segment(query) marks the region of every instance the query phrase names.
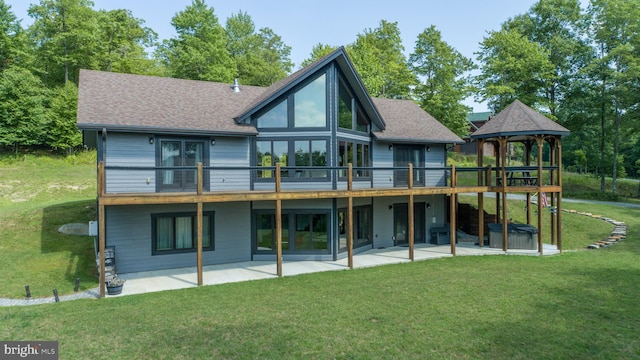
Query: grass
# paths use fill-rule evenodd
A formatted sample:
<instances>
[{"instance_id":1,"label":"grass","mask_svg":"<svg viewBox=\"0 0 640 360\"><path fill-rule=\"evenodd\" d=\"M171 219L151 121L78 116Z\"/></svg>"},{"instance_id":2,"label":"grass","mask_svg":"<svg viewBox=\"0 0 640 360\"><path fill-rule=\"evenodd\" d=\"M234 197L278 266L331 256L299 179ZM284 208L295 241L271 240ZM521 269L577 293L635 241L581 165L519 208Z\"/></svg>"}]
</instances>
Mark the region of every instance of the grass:
<instances>
[{"instance_id":1,"label":"grass","mask_svg":"<svg viewBox=\"0 0 640 360\"><path fill-rule=\"evenodd\" d=\"M298 358L339 359L403 358L410 359L526 359L535 358L640 359L640 339L638 335L640 286L640 210L598 205L564 203L568 208L602 214L630 224L629 239L606 249L569 252L551 257L500 256L458 257L337 272L329 272L98 300L81 300L44 305L0 308L0 340L59 340L61 359L108 358L136 359L141 358L289 359ZM85 221L93 213L94 189L66 189L66 185L41 192L24 202L4 201L0 216L3 226L0 261L3 288L24 285L19 273L40 278L49 293L52 284L72 286L71 278L84 274L89 284L94 265L69 260L84 256L91 259L92 244L81 237L70 240L54 232L59 223ZM77 184L84 175L92 182L94 178L92 159L69 167L65 159L49 159L48 171L29 164L30 158L12 165L19 179L32 177L38 181ZM579 248L611 230L609 225L601 221L574 214L564 214L565 243ZM23 262L37 262L64 254L44 268L19 268ZM518 219L524 211L521 201L509 204L510 216ZM0 169L0 184L12 183L3 163ZM9 225L11 236L5 236L9 219L17 224ZM28 224L29 231L20 232L21 224Z\"/></svg>"}]
</instances>

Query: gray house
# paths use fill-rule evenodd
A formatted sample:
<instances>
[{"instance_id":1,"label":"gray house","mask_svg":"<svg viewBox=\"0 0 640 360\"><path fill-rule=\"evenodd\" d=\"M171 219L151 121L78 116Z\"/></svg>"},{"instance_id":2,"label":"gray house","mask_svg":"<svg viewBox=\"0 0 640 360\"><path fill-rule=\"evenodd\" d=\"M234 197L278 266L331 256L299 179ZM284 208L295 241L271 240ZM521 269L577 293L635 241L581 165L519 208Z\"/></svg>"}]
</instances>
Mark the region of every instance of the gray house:
<instances>
[{"instance_id":1,"label":"gray house","mask_svg":"<svg viewBox=\"0 0 640 360\"><path fill-rule=\"evenodd\" d=\"M429 242L431 227L441 227L449 222L446 158L447 146L464 142L412 101L371 98L342 47L324 58L267 88L83 70L80 74L77 122L81 130L98 131L100 245L115 247L117 268L119 273L194 266L197 252L200 266L254 260L275 260L280 251L284 260L334 260L346 257L348 252L405 244L409 241ZM414 187L436 190L411 195L412 202L399 190Z\"/></svg>"}]
</instances>

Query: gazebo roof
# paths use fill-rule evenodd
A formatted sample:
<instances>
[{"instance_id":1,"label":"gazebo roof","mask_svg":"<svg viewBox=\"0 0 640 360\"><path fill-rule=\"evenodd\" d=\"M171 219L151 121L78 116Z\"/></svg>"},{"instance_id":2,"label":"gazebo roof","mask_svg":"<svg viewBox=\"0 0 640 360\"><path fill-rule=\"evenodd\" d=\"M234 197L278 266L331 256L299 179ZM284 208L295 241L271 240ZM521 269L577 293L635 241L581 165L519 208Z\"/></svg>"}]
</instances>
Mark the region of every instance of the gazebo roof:
<instances>
[{"instance_id":1,"label":"gazebo roof","mask_svg":"<svg viewBox=\"0 0 640 360\"><path fill-rule=\"evenodd\" d=\"M519 101L520 100L516 100L471 135L471 139L491 138L495 138L504 136L509 137L526 137L538 135L551 135L564 136L568 135L570 131Z\"/></svg>"}]
</instances>

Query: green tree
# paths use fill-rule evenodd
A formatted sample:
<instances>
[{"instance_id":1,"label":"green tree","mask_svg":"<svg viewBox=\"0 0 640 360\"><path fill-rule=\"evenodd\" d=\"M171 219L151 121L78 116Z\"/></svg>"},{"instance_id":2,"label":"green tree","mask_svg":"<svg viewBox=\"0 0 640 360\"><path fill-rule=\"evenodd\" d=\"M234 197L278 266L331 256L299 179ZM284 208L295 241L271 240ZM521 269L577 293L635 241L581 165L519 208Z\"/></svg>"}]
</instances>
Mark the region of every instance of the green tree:
<instances>
[{"instance_id":1,"label":"green tree","mask_svg":"<svg viewBox=\"0 0 640 360\"><path fill-rule=\"evenodd\" d=\"M154 46L157 39L157 34L149 28L143 26L144 20L135 18L129 10L119 9L109 11L101 10L97 12L98 26L97 57L99 70L140 74L154 74L159 73L154 67L154 61L148 57L145 48Z\"/></svg>"},{"instance_id":2,"label":"green tree","mask_svg":"<svg viewBox=\"0 0 640 360\"><path fill-rule=\"evenodd\" d=\"M461 102L471 95L471 85L468 78L462 76L475 67L471 59L465 57L442 40L440 31L431 26L418 35L414 51L409 58L410 67L419 77L421 81L414 91L414 96L424 110L428 112L459 136L468 136L469 128L467 117L470 109Z\"/></svg>"},{"instance_id":3,"label":"green tree","mask_svg":"<svg viewBox=\"0 0 640 360\"><path fill-rule=\"evenodd\" d=\"M14 65L23 66L26 62L27 55L26 42L26 35L15 15L11 10L11 6L7 5L5 0L0 0L0 72Z\"/></svg>"},{"instance_id":4,"label":"green tree","mask_svg":"<svg viewBox=\"0 0 640 360\"><path fill-rule=\"evenodd\" d=\"M479 95L479 100L488 102L493 111L497 113L516 99L533 107L540 107L545 105L544 91L552 80L553 76L553 65L548 58L548 51L539 45L529 40L516 30L502 30L491 32L480 44L480 51L476 53L480 65L481 73L476 78Z\"/></svg>"},{"instance_id":5,"label":"green tree","mask_svg":"<svg viewBox=\"0 0 640 360\"><path fill-rule=\"evenodd\" d=\"M0 122L0 146L12 147L16 153L20 147L44 144L47 125L47 113L48 91L37 76L33 75L30 71L17 67L11 67L0 74Z\"/></svg>"},{"instance_id":6,"label":"green tree","mask_svg":"<svg viewBox=\"0 0 640 360\"><path fill-rule=\"evenodd\" d=\"M389 22L382 20L378 28L365 30L362 34L358 35L356 41L347 47L347 51L364 83L369 93L375 97L398 98L406 99L410 98L411 89L417 82L416 76L408 67L397 22Z\"/></svg>"},{"instance_id":7,"label":"green tree","mask_svg":"<svg viewBox=\"0 0 640 360\"><path fill-rule=\"evenodd\" d=\"M51 96L50 105L47 112L49 123L48 129L46 133L47 138L46 140L48 145L55 149L64 150L68 151L82 144L82 136L76 125L76 116L78 93L77 86L70 82L53 90Z\"/></svg>"},{"instance_id":8,"label":"green tree","mask_svg":"<svg viewBox=\"0 0 640 360\"><path fill-rule=\"evenodd\" d=\"M291 48L282 41L281 37L277 35L269 28L263 28L256 34L253 19L245 12L240 12L228 18L225 27L227 38L227 47L237 66L237 75L242 83L250 85L267 86L287 76L293 66L290 60Z\"/></svg>"},{"instance_id":9,"label":"green tree","mask_svg":"<svg viewBox=\"0 0 640 360\"><path fill-rule=\"evenodd\" d=\"M325 44L319 43L314 45L311 52L310 57L306 59L302 62L301 67L305 67L320 59L329 54L337 49L337 47L332 46Z\"/></svg>"},{"instance_id":10,"label":"green tree","mask_svg":"<svg viewBox=\"0 0 640 360\"><path fill-rule=\"evenodd\" d=\"M585 65L589 58L590 49L581 36L584 31L584 23L585 17L582 12L579 0L541 0L534 4L526 14L517 16L501 25L503 29L517 31L528 39L546 50L549 60L553 67L553 73L549 80L545 82L541 94L545 101L540 104L547 108L551 117L556 117L556 111L564 99L572 80L579 69Z\"/></svg>"},{"instance_id":11,"label":"green tree","mask_svg":"<svg viewBox=\"0 0 640 360\"><path fill-rule=\"evenodd\" d=\"M39 5L30 5L28 13L35 20L29 28L30 36L35 45L36 66L46 84L52 86L62 85L70 81L77 83L80 68L93 69L97 68L95 53L96 53L96 45L97 23L92 1L87 0L41 0Z\"/></svg>"},{"instance_id":12,"label":"green tree","mask_svg":"<svg viewBox=\"0 0 640 360\"><path fill-rule=\"evenodd\" d=\"M177 33L177 37L164 41L158 51L158 55L166 66L169 72L170 76L179 78L211 81L232 82L237 70L227 48L227 40L224 28L220 25L212 7L208 7L203 0L193 0L191 4L173 17L171 23Z\"/></svg>"},{"instance_id":13,"label":"green tree","mask_svg":"<svg viewBox=\"0 0 640 360\"><path fill-rule=\"evenodd\" d=\"M613 194L617 193L617 182L620 136L620 132L624 130L625 123L633 123L629 118L639 106L638 96L640 73L640 51L638 47L640 43L640 1L634 0L592 0L589 8L591 36L598 54L592 65L592 72L599 81L601 86L600 110L602 134L601 139L601 160L603 167L605 162L603 141L606 123L611 123L613 127L613 151L611 164L613 183ZM604 191L604 171L601 171L601 191ZM612 117L611 121L607 121L607 116Z\"/></svg>"}]
</instances>

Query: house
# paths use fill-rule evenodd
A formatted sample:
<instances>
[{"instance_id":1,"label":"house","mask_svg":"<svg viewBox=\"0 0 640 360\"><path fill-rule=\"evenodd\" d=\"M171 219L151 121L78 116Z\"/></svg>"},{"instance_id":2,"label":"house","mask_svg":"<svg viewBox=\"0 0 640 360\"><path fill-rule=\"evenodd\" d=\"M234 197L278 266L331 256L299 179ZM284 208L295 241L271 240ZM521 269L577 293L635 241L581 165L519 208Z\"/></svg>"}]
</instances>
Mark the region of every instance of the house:
<instances>
[{"instance_id":1,"label":"house","mask_svg":"<svg viewBox=\"0 0 640 360\"><path fill-rule=\"evenodd\" d=\"M471 137L469 136L480 128L487 122L492 118L492 112L474 112L467 115L467 119L469 127L468 136L462 139L466 142L464 144L456 145L454 151L464 154L469 155L478 155L477 147L477 143L472 141ZM483 150L484 155L489 156L494 156L493 148L488 143Z\"/></svg>"},{"instance_id":2,"label":"house","mask_svg":"<svg viewBox=\"0 0 640 360\"><path fill-rule=\"evenodd\" d=\"M118 272L122 273L192 266L197 252L199 265L258 260L334 260L362 250L430 240L430 230L449 223L448 179L446 165L446 147L463 141L412 101L371 98L342 47L327 56L267 88L84 70L80 74L77 124L80 130L96 131L99 168L99 220L102 246L115 246ZM423 189L407 196L409 187Z\"/></svg>"}]
</instances>

